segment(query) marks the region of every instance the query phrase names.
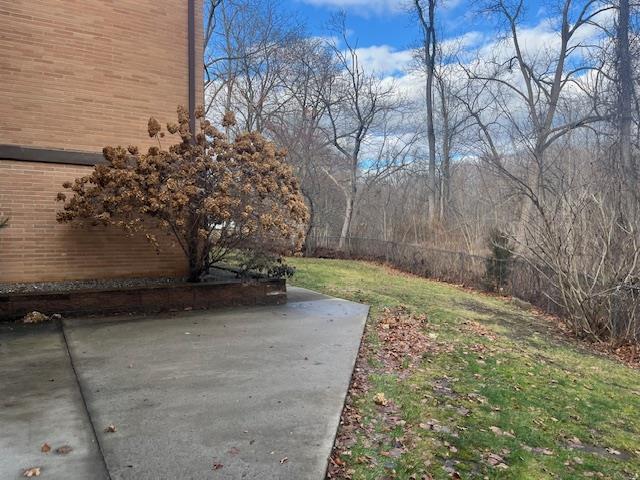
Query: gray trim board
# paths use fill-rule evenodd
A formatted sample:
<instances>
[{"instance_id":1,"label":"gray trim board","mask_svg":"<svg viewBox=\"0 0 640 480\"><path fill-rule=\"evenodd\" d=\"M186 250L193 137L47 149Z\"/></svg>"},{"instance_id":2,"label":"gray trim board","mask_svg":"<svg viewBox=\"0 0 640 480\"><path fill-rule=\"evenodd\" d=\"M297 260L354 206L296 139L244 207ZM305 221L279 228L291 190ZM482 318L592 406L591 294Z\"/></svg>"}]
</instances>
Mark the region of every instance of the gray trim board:
<instances>
[{"instance_id":1,"label":"gray trim board","mask_svg":"<svg viewBox=\"0 0 640 480\"><path fill-rule=\"evenodd\" d=\"M190 130L193 136L195 142L196 124L195 112L196 108L196 84L197 80L196 69L196 54L195 21L195 0L188 0L188 85L188 108L190 117L189 122Z\"/></svg>"},{"instance_id":2,"label":"gray trim board","mask_svg":"<svg viewBox=\"0 0 640 480\"><path fill-rule=\"evenodd\" d=\"M93 166L97 164L106 163L102 153L72 150L40 148L17 145L12 145L0 144L0 160L11 160L37 162L79 165Z\"/></svg>"}]
</instances>

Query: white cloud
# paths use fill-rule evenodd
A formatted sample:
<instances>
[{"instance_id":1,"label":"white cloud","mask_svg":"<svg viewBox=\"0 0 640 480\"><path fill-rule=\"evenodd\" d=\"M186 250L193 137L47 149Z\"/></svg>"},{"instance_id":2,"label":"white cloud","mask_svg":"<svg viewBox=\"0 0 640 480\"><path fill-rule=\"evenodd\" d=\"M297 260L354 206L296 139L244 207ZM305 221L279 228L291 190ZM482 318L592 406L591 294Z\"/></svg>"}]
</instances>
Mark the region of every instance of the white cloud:
<instances>
[{"instance_id":1,"label":"white cloud","mask_svg":"<svg viewBox=\"0 0 640 480\"><path fill-rule=\"evenodd\" d=\"M386 45L373 46L358 48L356 51L360 64L368 71L382 76L391 75L406 71L409 67L413 59L414 54L414 50L395 50L393 47Z\"/></svg>"},{"instance_id":2,"label":"white cloud","mask_svg":"<svg viewBox=\"0 0 640 480\"><path fill-rule=\"evenodd\" d=\"M413 70L412 65L418 50L411 49L398 50L391 46L387 45L371 45L373 46L357 48L356 50L360 64L369 72L374 73L380 76L398 76L407 72ZM450 55L454 55L458 50L468 50L479 47L485 37L479 32L469 32L459 37L454 37L444 40L441 44L443 51Z\"/></svg>"}]
</instances>

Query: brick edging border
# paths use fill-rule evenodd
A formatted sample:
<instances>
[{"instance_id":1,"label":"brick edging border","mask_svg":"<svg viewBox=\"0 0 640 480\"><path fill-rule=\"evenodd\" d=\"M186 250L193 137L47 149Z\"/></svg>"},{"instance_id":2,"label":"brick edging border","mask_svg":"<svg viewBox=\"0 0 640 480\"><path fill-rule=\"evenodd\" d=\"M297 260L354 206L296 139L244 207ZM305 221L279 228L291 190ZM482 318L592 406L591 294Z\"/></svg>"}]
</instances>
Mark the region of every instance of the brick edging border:
<instances>
[{"instance_id":1,"label":"brick edging border","mask_svg":"<svg viewBox=\"0 0 640 480\"><path fill-rule=\"evenodd\" d=\"M205 309L221 307L285 304L287 300L285 279L260 279L246 282L205 283L142 287L132 287L120 289L73 290L65 292L31 293L16 293L0 295L0 321L16 320L33 311L38 311L47 315L60 314L64 316L103 315L125 313L153 313L177 310Z\"/></svg>"}]
</instances>

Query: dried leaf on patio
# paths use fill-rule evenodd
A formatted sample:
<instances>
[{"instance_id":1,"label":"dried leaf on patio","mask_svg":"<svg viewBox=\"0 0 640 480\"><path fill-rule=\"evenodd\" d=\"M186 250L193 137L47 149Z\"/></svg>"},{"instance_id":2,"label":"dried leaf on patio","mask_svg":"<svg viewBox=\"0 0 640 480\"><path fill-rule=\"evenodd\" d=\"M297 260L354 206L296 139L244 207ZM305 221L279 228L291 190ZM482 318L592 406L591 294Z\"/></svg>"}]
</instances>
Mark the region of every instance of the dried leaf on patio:
<instances>
[{"instance_id":1,"label":"dried leaf on patio","mask_svg":"<svg viewBox=\"0 0 640 480\"><path fill-rule=\"evenodd\" d=\"M56 453L61 455L65 455L71 452L74 449L70 446L68 445L64 445L60 447L58 447L55 451Z\"/></svg>"},{"instance_id":2,"label":"dried leaf on patio","mask_svg":"<svg viewBox=\"0 0 640 480\"><path fill-rule=\"evenodd\" d=\"M36 477L40 476L41 472L41 467L30 467L32 468L25 469L23 472L23 476L31 478L32 477Z\"/></svg>"},{"instance_id":3,"label":"dried leaf on patio","mask_svg":"<svg viewBox=\"0 0 640 480\"><path fill-rule=\"evenodd\" d=\"M49 320L49 317L40 312L36 311L32 311L24 316L22 320L24 324L32 324L41 323Z\"/></svg>"}]
</instances>

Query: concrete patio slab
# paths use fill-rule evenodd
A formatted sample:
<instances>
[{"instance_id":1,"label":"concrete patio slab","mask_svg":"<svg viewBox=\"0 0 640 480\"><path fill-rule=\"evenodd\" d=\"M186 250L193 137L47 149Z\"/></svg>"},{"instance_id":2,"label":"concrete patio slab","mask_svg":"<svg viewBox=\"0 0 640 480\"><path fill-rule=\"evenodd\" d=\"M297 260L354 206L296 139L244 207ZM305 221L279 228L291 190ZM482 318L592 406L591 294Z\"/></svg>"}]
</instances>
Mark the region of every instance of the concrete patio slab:
<instances>
[{"instance_id":1,"label":"concrete patio slab","mask_svg":"<svg viewBox=\"0 0 640 480\"><path fill-rule=\"evenodd\" d=\"M196 311L159 316L65 320L65 330L80 382L112 479L323 479L368 311L367 306L328 297L304 290L290 288L288 305L269 307L238 308L216 311ZM117 432L105 433L103 429L110 424L116 425Z\"/></svg>"},{"instance_id":2,"label":"concrete patio slab","mask_svg":"<svg viewBox=\"0 0 640 480\"><path fill-rule=\"evenodd\" d=\"M107 478L106 470L91 428L91 424L83 403L79 387L72 369L61 330L56 324L36 325L0 324L0 479L19 479L26 468L41 467L41 478L79 480ZM64 455L56 454L54 450L62 446L70 446L74 450ZM41 452L41 447L46 441L53 449L48 453Z\"/></svg>"}]
</instances>

